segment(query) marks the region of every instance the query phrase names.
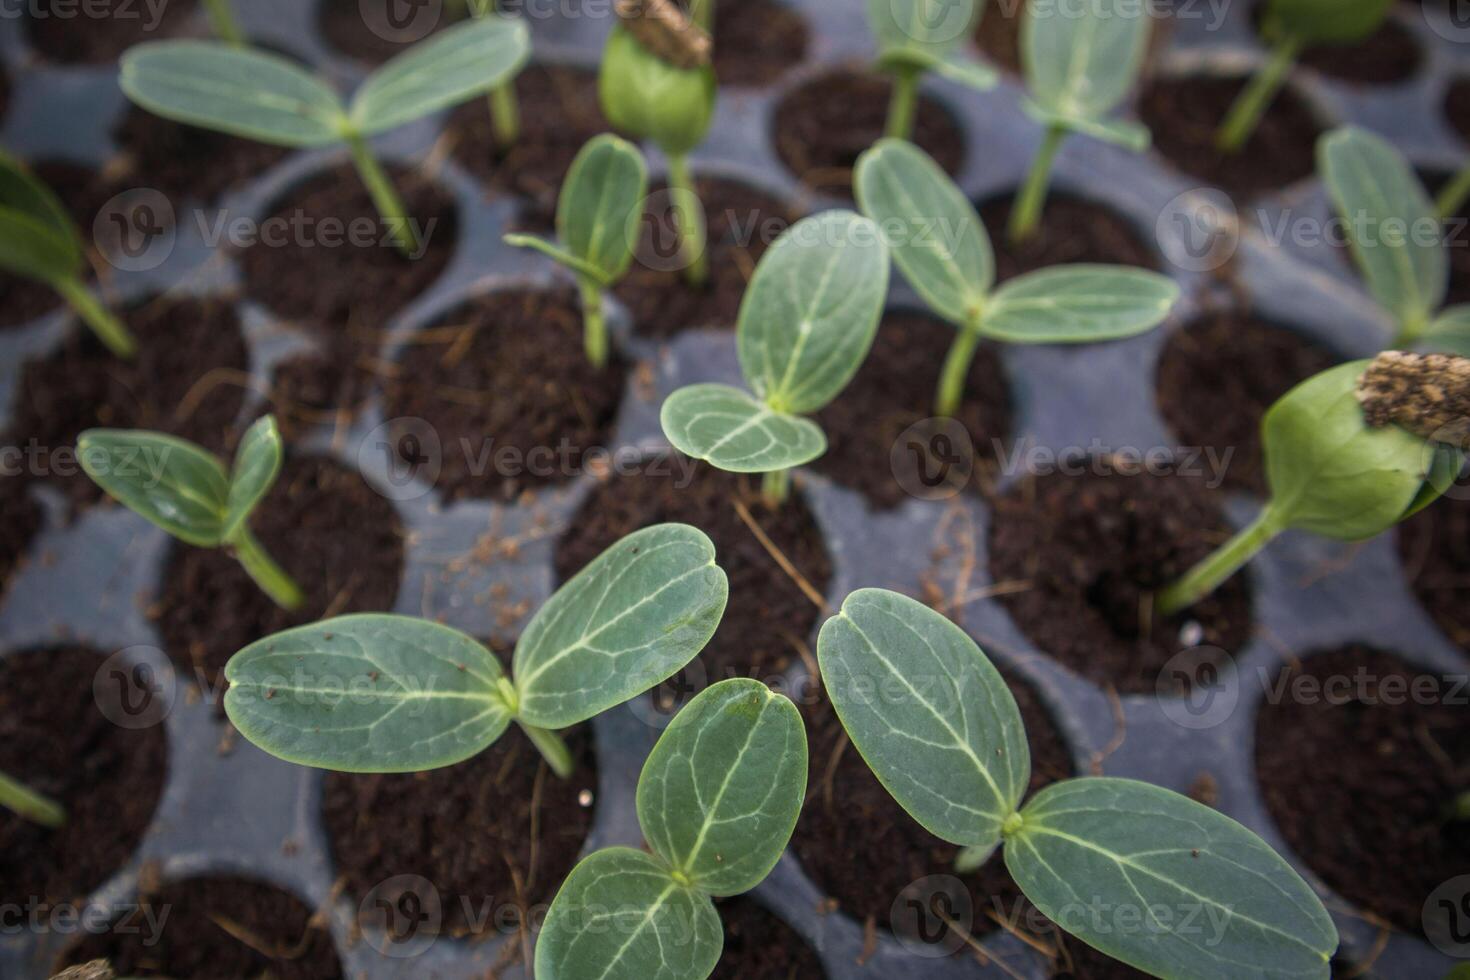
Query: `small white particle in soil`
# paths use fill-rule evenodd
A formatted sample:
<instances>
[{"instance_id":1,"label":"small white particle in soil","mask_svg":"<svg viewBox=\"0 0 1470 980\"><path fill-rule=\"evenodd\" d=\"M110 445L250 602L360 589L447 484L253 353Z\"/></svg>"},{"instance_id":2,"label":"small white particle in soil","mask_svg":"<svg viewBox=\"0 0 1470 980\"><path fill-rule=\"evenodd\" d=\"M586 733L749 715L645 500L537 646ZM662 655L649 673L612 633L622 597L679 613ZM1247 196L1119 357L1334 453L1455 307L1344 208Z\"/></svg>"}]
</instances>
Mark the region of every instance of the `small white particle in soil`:
<instances>
[{"instance_id":1,"label":"small white particle in soil","mask_svg":"<svg viewBox=\"0 0 1470 980\"><path fill-rule=\"evenodd\" d=\"M1179 643L1186 648L1197 646L1204 638L1204 627L1197 621L1191 620L1182 626L1179 633Z\"/></svg>"},{"instance_id":2,"label":"small white particle in soil","mask_svg":"<svg viewBox=\"0 0 1470 980\"><path fill-rule=\"evenodd\" d=\"M594 800L594 795L592 791L588 789L584 789L579 794L577 799L580 806L584 808L590 807Z\"/></svg>"}]
</instances>

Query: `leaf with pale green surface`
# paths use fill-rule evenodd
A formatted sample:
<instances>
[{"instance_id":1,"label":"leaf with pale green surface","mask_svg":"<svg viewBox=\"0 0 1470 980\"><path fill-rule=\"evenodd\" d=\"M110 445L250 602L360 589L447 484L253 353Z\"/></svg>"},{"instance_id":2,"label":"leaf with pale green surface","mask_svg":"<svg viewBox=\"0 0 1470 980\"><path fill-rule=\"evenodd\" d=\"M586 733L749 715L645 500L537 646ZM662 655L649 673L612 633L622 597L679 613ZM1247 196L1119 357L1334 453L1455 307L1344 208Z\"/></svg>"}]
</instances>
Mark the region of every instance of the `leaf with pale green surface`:
<instances>
[{"instance_id":1,"label":"leaf with pale green surface","mask_svg":"<svg viewBox=\"0 0 1470 980\"><path fill-rule=\"evenodd\" d=\"M78 275L83 270L83 248L71 218L53 192L14 157L0 150L0 269L29 278L50 282Z\"/></svg>"},{"instance_id":2,"label":"leaf with pale green surface","mask_svg":"<svg viewBox=\"0 0 1470 980\"><path fill-rule=\"evenodd\" d=\"M221 532L222 540L229 540L233 538L276 481L283 463L283 450L278 427L274 416L265 416L253 423L242 438L234 459L227 498L226 514Z\"/></svg>"},{"instance_id":3,"label":"leaf with pale green surface","mask_svg":"<svg viewBox=\"0 0 1470 980\"><path fill-rule=\"evenodd\" d=\"M1152 25L1151 5L1129 0L1089 0L1080 4L1032 5L1021 21L1020 42L1029 98L1040 111L1070 129L1105 118L1124 100L1139 74Z\"/></svg>"},{"instance_id":4,"label":"leaf with pale green surface","mask_svg":"<svg viewBox=\"0 0 1470 980\"><path fill-rule=\"evenodd\" d=\"M794 705L756 680L737 678L716 685L701 693L675 717L648 758L637 786L637 809L642 830L651 847L701 891L719 897L740 894L755 888L776 865L795 827L807 786L807 747L803 723Z\"/></svg>"},{"instance_id":5,"label":"leaf with pale green surface","mask_svg":"<svg viewBox=\"0 0 1470 980\"><path fill-rule=\"evenodd\" d=\"M1394 5L1394 0L1354 0L1350 4L1338 0L1267 0L1262 18L1262 33L1273 41L1287 35L1308 43L1352 43L1368 37L1380 26Z\"/></svg>"},{"instance_id":6,"label":"leaf with pale green surface","mask_svg":"<svg viewBox=\"0 0 1470 980\"><path fill-rule=\"evenodd\" d=\"M868 20L879 49L878 65L881 70L919 72L933 70L960 83L980 90L995 86L998 77L992 69L964 56L959 49L972 34L983 4L974 0L868 0Z\"/></svg>"},{"instance_id":7,"label":"leaf with pale green surface","mask_svg":"<svg viewBox=\"0 0 1470 980\"><path fill-rule=\"evenodd\" d=\"M1440 312L1424 335L1420 346L1431 351L1470 357L1470 304L1461 304L1446 309Z\"/></svg>"},{"instance_id":8,"label":"leaf with pale green surface","mask_svg":"<svg viewBox=\"0 0 1470 980\"><path fill-rule=\"evenodd\" d=\"M663 431L674 447L692 458L705 460L724 471L758 473L789 469L820 457L827 449L826 437L818 425L802 417L776 412L738 388L717 384L695 384L677 390L666 399L659 414Z\"/></svg>"},{"instance_id":9,"label":"leaf with pale green surface","mask_svg":"<svg viewBox=\"0 0 1470 980\"><path fill-rule=\"evenodd\" d=\"M981 323L981 333L998 339L1024 343L1083 343L1119 339L1147 332L1163 321L1179 297L1179 287L1169 278L1149 271L1121 266L1077 264L1048 268L1016 278L1000 287L992 296Z\"/></svg>"},{"instance_id":10,"label":"leaf with pale green surface","mask_svg":"<svg viewBox=\"0 0 1470 980\"><path fill-rule=\"evenodd\" d=\"M222 463L213 455L185 440L149 431L96 429L80 434L77 449L82 468L93 481L116 500L184 542L201 547L217 547L221 544L228 504L230 477Z\"/></svg>"},{"instance_id":11,"label":"leaf with pale green surface","mask_svg":"<svg viewBox=\"0 0 1470 980\"><path fill-rule=\"evenodd\" d=\"M1030 753L1017 705L1001 676L964 631L940 614L915 600L885 590L863 589L849 595L840 614L824 623L818 639L818 656L825 688L855 747L887 790L926 829L950 843L986 847L1000 840L1002 825L1019 805L1030 778Z\"/></svg>"},{"instance_id":12,"label":"leaf with pale green surface","mask_svg":"<svg viewBox=\"0 0 1470 980\"><path fill-rule=\"evenodd\" d=\"M570 266L576 272L590 275L604 287L621 279L633 262L637 228L647 193L648 175L643 156L634 145L606 133L592 139L581 150L571 166L559 198L556 223L560 243L576 262ZM522 240L526 236L515 236L512 244L537 246ZM542 249L559 261L567 260L551 249Z\"/></svg>"},{"instance_id":13,"label":"leaf with pale green surface","mask_svg":"<svg viewBox=\"0 0 1470 980\"><path fill-rule=\"evenodd\" d=\"M586 720L653 687L677 673L703 649L718 626L729 596L725 572L716 564L714 546L703 532L683 524L664 524L641 530L618 541L558 590L537 613L523 633L515 651L513 672L518 700L518 719L539 728L562 729Z\"/></svg>"},{"instance_id":14,"label":"leaf with pale green surface","mask_svg":"<svg viewBox=\"0 0 1470 980\"><path fill-rule=\"evenodd\" d=\"M893 258L912 287L935 312L956 326L964 326L981 310L995 277L994 253L988 234L968 198L928 154L906 141L884 139L862 155L855 170L855 194L863 213L884 229L906 227L906 233L893 242Z\"/></svg>"},{"instance_id":15,"label":"leaf with pale green surface","mask_svg":"<svg viewBox=\"0 0 1470 980\"><path fill-rule=\"evenodd\" d=\"M408 617L370 614L341 617L267 636L236 654L227 664L225 709L233 725L251 742L287 762L345 772L409 772L445 767L475 756L497 740L514 716L502 692L502 667L494 654L468 635L440 624Z\"/></svg>"},{"instance_id":16,"label":"leaf with pale green surface","mask_svg":"<svg viewBox=\"0 0 1470 980\"><path fill-rule=\"evenodd\" d=\"M1130 120L1097 117L1086 119L1064 116L1044 108L1023 95L1021 102L1023 111L1043 127L1057 126L1075 133L1089 136L1137 152L1142 152L1148 149L1152 142L1152 132L1143 124Z\"/></svg>"},{"instance_id":17,"label":"leaf with pale green surface","mask_svg":"<svg viewBox=\"0 0 1470 980\"><path fill-rule=\"evenodd\" d=\"M1004 848L1006 867L1027 897L1049 918L1106 954L1152 974L1183 980L1232 980L1244 976L1284 980L1325 980L1330 974L1329 961L1338 944L1337 932L1319 899L1295 871L1260 838L1230 818L1178 794L1145 783L1111 778L1084 778L1060 782L1043 789L1022 810L1022 827L1007 838Z\"/></svg>"}]
</instances>

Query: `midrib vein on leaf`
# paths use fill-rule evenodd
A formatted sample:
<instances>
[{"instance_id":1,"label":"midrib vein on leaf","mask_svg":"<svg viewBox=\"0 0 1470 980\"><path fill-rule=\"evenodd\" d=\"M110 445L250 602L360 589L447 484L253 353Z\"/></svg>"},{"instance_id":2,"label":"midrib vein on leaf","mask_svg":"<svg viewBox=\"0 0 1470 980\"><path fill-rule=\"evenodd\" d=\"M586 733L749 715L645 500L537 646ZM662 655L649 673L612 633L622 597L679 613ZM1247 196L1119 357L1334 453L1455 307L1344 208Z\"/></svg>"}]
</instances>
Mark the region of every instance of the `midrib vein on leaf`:
<instances>
[{"instance_id":1,"label":"midrib vein on leaf","mask_svg":"<svg viewBox=\"0 0 1470 980\"><path fill-rule=\"evenodd\" d=\"M677 884L669 883L645 913L642 919L607 964L596 980L605 980L640 935L651 923L654 917L667 902L669 897L678 888ZM663 966L670 966L660 950L660 961Z\"/></svg>"},{"instance_id":2,"label":"midrib vein on leaf","mask_svg":"<svg viewBox=\"0 0 1470 980\"><path fill-rule=\"evenodd\" d=\"M227 102L282 112L295 118L313 118L321 122L328 121L319 113L322 106L301 96L279 95L274 91L256 88L243 88L225 83L217 83L213 79L194 75L184 75L154 68L148 68L141 71L135 70L132 74L135 80L141 75L155 82L181 89L186 92L199 93L221 97ZM334 114L340 109L332 105Z\"/></svg>"},{"instance_id":3,"label":"midrib vein on leaf","mask_svg":"<svg viewBox=\"0 0 1470 980\"><path fill-rule=\"evenodd\" d=\"M786 393L815 326L814 317L824 300L844 251L834 248L829 253L816 288L805 304L797 309L800 314L796 341L787 357L786 367L779 384L767 395L767 399ZM798 270L797 266L793 263L792 270Z\"/></svg>"},{"instance_id":4,"label":"midrib vein on leaf","mask_svg":"<svg viewBox=\"0 0 1470 980\"><path fill-rule=\"evenodd\" d=\"M755 720L750 727L743 743L736 757L727 770L715 797L708 806L703 808L701 828L686 860L680 870L692 876L692 869L706 843L708 832L714 824L714 817L756 735L767 707L770 703L769 699L762 704ZM693 784L698 788L697 776Z\"/></svg>"},{"instance_id":5,"label":"midrib vein on leaf","mask_svg":"<svg viewBox=\"0 0 1470 980\"><path fill-rule=\"evenodd\" d=\"M880 177L890 188L892 193L899 198L905 214L921 215L925 212L903 184L899 182L896 174L891 171L880 171ZM938 243L922 247L939 259L944 266L950 270L958 292L962 294L966 293L966 277L951 251Z\"/></svg>"},{"instance_id":6,"label":"midrib vein on leaf","mask_svg":"<svg viewBox=\"0 0 1470 980\"><path fill-rule=\"evenodd\" d=\"M1389 248L1391 266L1395 268L1401 283L1408 292L1408 300L1416 311L1428 313L1428 305L1420 290L1418 278L1411 254L1413 243L1405 243L1397 247ZM1381 235L1381 228L1390 217L1389 202L1372 176L1372 168L1360 157L1362 167L1360 184L1363 193L1377 209L1380 216L1377 225Z\"/></svg>"}]
</instances>

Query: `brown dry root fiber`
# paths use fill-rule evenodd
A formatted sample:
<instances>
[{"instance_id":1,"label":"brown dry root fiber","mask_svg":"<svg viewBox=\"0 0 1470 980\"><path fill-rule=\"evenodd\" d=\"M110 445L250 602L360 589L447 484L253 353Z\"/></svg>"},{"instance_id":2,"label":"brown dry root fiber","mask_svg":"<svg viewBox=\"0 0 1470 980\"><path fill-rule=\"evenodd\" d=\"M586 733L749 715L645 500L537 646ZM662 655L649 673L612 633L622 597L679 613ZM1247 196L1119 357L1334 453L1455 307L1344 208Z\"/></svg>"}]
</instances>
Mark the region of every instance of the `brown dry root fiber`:
<instances>
[{"instance_id":1,"label":"brown dry root fiber","mask_svg":"<svg viewBox=\"0 0 1470 980\"><path fill-rule=\"evenodd\" d=\"M1441 354L1415 354L1388 350L1378 355L1360 380L1356 393L1369 425L1376 428L1395 423L1423 438L1470 450L1470 359Z\"/></svg>"},{"instance_id":2,"label":"brown dry root fiber","mask_svg":"<svg viewBox=\"0 0 1470 980\"><path fill-rule=\"evenodd\" d=\"M706 67L711 61L712 42L709 36L678 6L671 0L618 0L616 11L620 19L639 42L653 54L680 69L688 70Z\"/></svg>"},{"instance_id":3,"label":"brown dry root fiber","mask_svg":"<svg viewBox=\"0 0 1470 980\"><path fill-rule=\"evenodd\" d=\"M106 960L96 960L89 963L69 968L54 976L51 980L115 980L116 974Z\"/></svg>"}]
</instances>

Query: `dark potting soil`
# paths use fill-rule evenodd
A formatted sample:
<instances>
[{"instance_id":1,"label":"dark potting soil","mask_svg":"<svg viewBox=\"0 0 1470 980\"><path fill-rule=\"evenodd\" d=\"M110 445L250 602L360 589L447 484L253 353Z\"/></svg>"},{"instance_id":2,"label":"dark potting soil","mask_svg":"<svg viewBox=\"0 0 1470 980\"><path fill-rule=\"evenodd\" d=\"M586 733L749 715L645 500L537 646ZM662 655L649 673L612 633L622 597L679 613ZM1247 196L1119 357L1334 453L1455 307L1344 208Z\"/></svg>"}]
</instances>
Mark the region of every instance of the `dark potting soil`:
<instances>
[{"instance_id":1,"label":"dark potting soil","mask_svg":"<svg viewBox=\"0 0 1470 980\"><path fill-rule=\"evenodd\" d=\"M328 928L302 900L271 885L245 878L211 876L146 886L138 901L147 908L135 910L114 924L114 931L88 936L67 952L63 965L85 963L98 958L107 958L120 976L198 980L269 977L273 980L336 980L344 975ZM164 921L158 937L149 922Z\"/></svg>"},{"instance_id":2,"label":"dark potting soil","mask_svg":"<svg viewBox=\"0 0 1470 980\"><path fill-rule=\"evenodd\" d=\"M32 896L41 903L69 903L82 900L130 860L149 826L165 783L168 748L164 726L125 727L106 716L98 701L112 702L113 716L127 722L130 716L120 713L127 691L116 700L107 695L130 683L126 676L97 678L107 658L104 653L77 645L20 651L0 658L0 770L63 805L68 820L58 829L39 827L0 807L0 881L8 901Z\"/></svg>"},{"instance_id":3,"label":"dark potting soil","mask_svg":"<svg viewBox=\"0 0 1470 980\"><path fill-rule=\"evenodd\" d=\"M351 422L363 408L377 382L375 351L365 350L348 341L320 351L306 351L277 364L274 369L268 397L286 441L317 426Z\"/></svg>"},{"instance_id":4,"label":"dark potting soil","mask_svg":"<svg viewBox=\"0 0 1470 980\"><path fill-rule=\"evenodd\" d=\"M1470 141L1470 77L1464 77L1453 80L1447 91L1444 104L1444 113L1449 124L1463 140Z\"/></svg>"},{"instance_id":5,"label":"dark potting soil","mask_svg":"<svg viewBox=\"0 0 1470 980\"><path fill-rule=\"evenodd\" d=\"M1299 64L1340 80L1361 85L1387 85L1405 81L1413 77L1422 63L1422 53L1414 36L1396 17L1388 16L1373 34L1359 42L1348 44L1325 44L1308 47L1299 55ZM1265 9L1264 3L1257 2L1252 11L1252 20L1259 28Z\"/></svg>"},{"instance_id":6,"label":"dark potting soil","mask_svg":"<svg viewBox=\"0 0 1470 980\"><path fill-rule=\"evenodd\" d=\"M997 282L1002 282L1026 273L1067 263L1099 263L1127 265L1156 270L1160 267L1155 248L1146 241L1128 219L1107 207L1064 192L1053 191L1049 196L1038 227L1031 238L1018 245L1011 242L1006 230L1015 197L1011 195L991 199L979 205L979 212L992 240L995 254Z\"/></svg>"},{"instance_id":7,"label":"dark potting soil","mask_svg":"<svg viewBox=\"0 0 1470 980\"><path fill-rule=\"evenodd\" d=\"M471 100L453 113L450 128L454 156L470 173L497 190L524 199L517 226L525 230L544 233L553 229L559 193L573 160L588 140L610 128L600 109L596 72L578 67L530 65L514 80L520 114L521 134L513 146L505 150L496 145L489 108L485 99Z\"/></svg>"},{"instance_id":8,"label":"dark potting soil","mask_svg":"<svg viewBox=\"0 0 1470 980\"><path fill-rule=\"evenodd\" d=\"M776 238L798 220L798 212L777 197L740 181L713 177L696 179L696 188L706 213L709 279L703 286L691 286L685 278L671 200L662 183L656 184L643 217L635 261L626 277L615 288L615 295L626 306L637 331L644 336L668 338L685 329L705 327L734 328L747 286L758 262Z\"/></svg>"},{"instance_id":9,"label":"dark potting soil","mask_svg":"<svg viewBox=\"0 0 1470 980\"><path fill-rule=\"evenodd\" d=\"M1399 527L1397 542L1406 577L1421 603L1447 635L1462 649L1470 651L1470 501L1465 498L1463 481L1456 496L1441 499Z\"/></svg>"},{"instance_id":10,"label":"dark potting soil","mask_svg":"<svg viewBox=\"0 0 1470 980\"><path fill-rule=\"evenodd\" d=\"M1045 941L1058 951L1052 963L1052 979L1057 980L1149 980L1150 975L1126 965L1087 945L1080 940L1054 928L1044 937Z\"/></svg>"},{"instance_id":11,"label":"dark potting soil","mask_svg":"<svg viewBox=\"0 0 1470 980\"><path fill-rule=\"evenodd\" d=\"M1176 617L1158 618L1152 612L1150 595L1169 585L1231 536L1232 531L1218 505L1219 494L1207 489L1203 478L1174 475L1122 475L1109 469L1116 461L1101 458L1077 462L1086 475L1070 476L1060 472L1027 480L997 502L990 532L990 569L994 581L1025 583L1026 587L1000 597L1019 627L1039 650L1095 683L1115 686L1120 693L1155 693L1159 671L1173 655L1202 645L1237 653L1251 636L1252 621L1248 574L1235 576L1211 596Z\"/></svg>"},{"instance_id":12,"label":"dark potting soil","mask_svg":"<svg viewBox=\"0 0 1470 980\"><path fill-rule=\"evenodd\" d=\"M966 454L950 427L936 420L919 431L909 432L910 427L935 418L934 401L941 367L958 331L952 325L924 313L891 313L883 319L871 353L850 385L816 417L830 441L827 453L814 465L842 485L861 491L871 504L883 508L896 507L914 495L937 488L909 484L909 476L918 477L918 469L895 469L895 446L906 433L915 449L899 448L901 462L911 464L914 452L939 467L952 450ZM1012 423L1009 384L996 346L982 343L971 366L958 421L968 435L973 452L954 468L953 478L989 488L998 462L994 440L1009 441ZM925 466L928 476L938 481L942 471Z\"/></svg>"},{"instance_id":13,"label":"dark potting soil","mask_svg":"<svg viewBox=\"0 0 1470 980\"><path fill-rule=\"evenodd\" d=\"M807 82L787 94L776 108L772 137L783 163L812 190L843 200L852 200L852 171L859 156L884 135L891 90L891 81L881 74L843 69L824 74ZM915 118L913 141L934 158L947 173L956 174L965 161L964 137L955 119L940 102L921 94Z\"/></svg>"},{"instance_id":14,"label":"dark potting soil","mask_svg":"<svg viewBox=\"0 0 1470 980\"><path fill-rule=\"evenodd\" d=\"M825 980L826 973L817 954L800 934L784 921L750 897L738 897L717 902L717 908L724 926L724 950L710 980Z\"/></svg>"},{"instance_id":15,"label":"dark potting soil","mask_svg":"<svg viewBox=\"0 0 1470 980\"><path fill-rule=\"evenodd\" d=\"M5 515L0 524L0 596L7 589L11 575L23 559L33 537L40 530L43 520L42 510L30 493L30 481L16 475L0 475L0 512Z\"/></svg>"},{"instance_id":16,"label":"dark potting soil","mask_svg":"<svg viewBox=\"0 0 1470 980\"><path fill-rule=\"evenodd\" d=\"M1300 665L1271 678L1273 689L1285 682L1281 699L1267 698L1257 719L1255 764L1265 803L1290 847L1338 894L1398 928L1418 935L1425 901L1441 882L1470 872L1470 836L1463 822L1448 821L1446 811L1456 796L1470 790L1470 776L1462 764L1470 750L1470 716L1453 698L1454 677L1426 676L1392 655L1366 647L1353 646L1307 655Z\"/></svg>"},{"instance_id":17,"label":"dark potting soil","mask_svg":"<svg viewBox=\"0 0 1470 980\"><path fill-rule=\"evenodd\" d=\"M78 322L51 356L28 363L22 370L8 438L28 451L35 446L35 474L55 479L77 506L100 499L103 494L76 465L73 450L79 433L91 427L138 428L161 431L193 441L216 453L225 450L245 397L248 355L234 306L223 299L162 296L123 312L123 320L139 343L136 359L120 360Z\"/></svg>"},{"instance_id":18,"label":"dark potting soil","mask_svg":"<svg viewBox=\"0 0 1470 980\"><path fill-rule=\"evenodd\" d=\"M169 121L133 105L111 133L123 156L118 178L130 186L145 186L163 193L175 207L176 219L187 201L212 205L227 191L257 177L290 155L288 149Z\"/></svg>"},{"instance_id":19,"label":"dark potting soil","mask_svg":"<svg viewBox=\"0 0 1470 980\"><path fill-rule=\"evenodd\" d=\"M1181 445L1213 451L1225 468L1223 486L1264 496L1267 490L1260 432L1261 419L1272 405L1298 383L1334 365L1339 359L1296 331L1262 321L1241 310L1222 310L1205 314L1170 336L1161 355L1156 378L1156 392L1160 410Z\"/></svg>"},{"instance_id":20,"label":"dark potting soil","mask_svg":"<svg viewBox=\"0 0 1470 980\"><path fill-rule=\"evenodd\" d=\"M378 65L403 52L432 33L464 17L464 5L452 3L425 3L413 5L408 21L398 23L390 19L389 14L395 10L391 4L369 5L357 0L317 0L317 27L329 45L343 54L370 65Z\"/></svg>"},{"instance_id":21,"label":"dark potting soil","mask_svg":"<svg viewBox=\"0 0 1470 980\"><path fill-rule=\"evenodd\" d=\"M48 3L31 4L26 26L29 43L43 56L52 61L69 64L85 63L98 64L113 61L129 48L140 43L179 34L186 28L197 7L195 0L149 4L133 0L98 0L82 5L53 0Z\"/></svg>"},{"instance_id":22,"label":"dark potting soil","mask_svg":"<svg viewBox=\"0 0 1470 980\"><path fill-rule=\"evenodd\" d=\"M416 875L430 882L440 895L443 934L517 932L525 918L505 909L544 911L575 864L592 825L598 783L593 738L585 726L564 734L577 767L569 779L556 778L521 729L513 725L492 748L458 765L420 773L376 775L327 773L323 791L323 814L336 872L345 881L352 905L359 905L378 884L396 876Z\"/></svg>"},{"instance_id":23,"label":"dark potting soil","mask_svg":"<svg viewBox=\"0 0 1470 980\"><path fill-rule=\"evenodd\" d=\"M305 604L294 614L276 606L227 552L174 544L163 575L160 598L150 610L164 641L165 651L188 677L216 689L227 660L250 642L287 628L342 614L392 610L403 570L403 532L393 507L355 472L323 457L288 456L279 479L255 513L250 525L268 554L284 568L306 594Z\"/></svg>"},{"instance_id":24,"label":"dark potting soil","mask_svg":"<svg viewBox=\"0 0 1470 980\"><path fill-rule=\"evenodd\" d=\"M787 71L805 60L810 30L802 15L780 0L745 0L738 3L717 4L715 14L713 64L720 85L739 87L765 87L777 83Z\"/></svg>"},{"instance_id":25,"label":"dark potting soil","mask_svg":"<svg viewBox=\"0 0 1470 980\"><path fill-rule=\"evenodd\" d=\"M627 364L614 354L605 368L594 367L584 352L582 313L575 290L502 289L469 302L410 340L387 384L389 417L426 420L438 436L443 463L435 485L447 498L492 497L510 500L529 488L564 482L582 473L584 452L608 446L626 384ZM407 427L392 437L405 464L423 459L424 433Z\"/></svg>"},{"instance_id":26,"label":"dark potting soil","mask_svg":"<svg viewBox=\"0 0 1470 980\"><path fill-rule=\"evenodd\" d=\"M274 205L272 215L262 223L261 239L243 250L240 260L247 293L280 316L331 338L346 335L362 343L373 343L386 321L429 287L444 270L454 251L458 230L457 214L451 195L421 171L395 167L386 168L410 215L417 222L423 255L413 260L398 252L354 166L344 165L304 180Z\"/></svg>"},{"instance_id":27,"label":"dark potting soil","mask_svg":"<svg viewBox=\"0 0 1470 980\"><path fill-rule=\"evenodd\" d=\"M997 0L986 5L976 27L975 41L988 60L997 66L1016 74L1021 74L1020 13L1025 5L1019 0Z\"/></svg>"},{"instance_id":28,"label":"dark potting soil","mask_svg":"<svg viewBox=\"0 0 1470 980\"><path fill-rule=\"evenodd\" d=\"M698 661L711 683L737 676L767 680L787 669L801 654L821 613L761 543L736 510L737 502L817 593L825 596L833 568L819 529L796 486L785 503L774 512L765 505L754 481L697 464L692 481L684 487L691 461L679 456L649 458L642 473L611 477L590 495L557 547L554 560L558 580L564 582L619 539L637 529L663 522L685 522L702 530L714 542L718 562L729 578L729 601L722 623Z\"/></svg>"},{"instance_id":29,"label":"dark potting soil","mask_svg":"<svg viewBox=\"0 0 1470 980\"><path fill-rule=\"evenodd\" d=\"M1315 144L1322 130L1309 103L1288 84L1278 94L1248 142L1238 153L1226 154L1217 148L1214 136L1246 82L1244 77L1187 76L1159 77L1146 84L1137 103L1140 117L1153 133L1154 148L1174 166L1185 173L1218 187L1238 198L1248 198L1261 193L1279 189L1315 173Z\"/></svg>"}]
</instances>

